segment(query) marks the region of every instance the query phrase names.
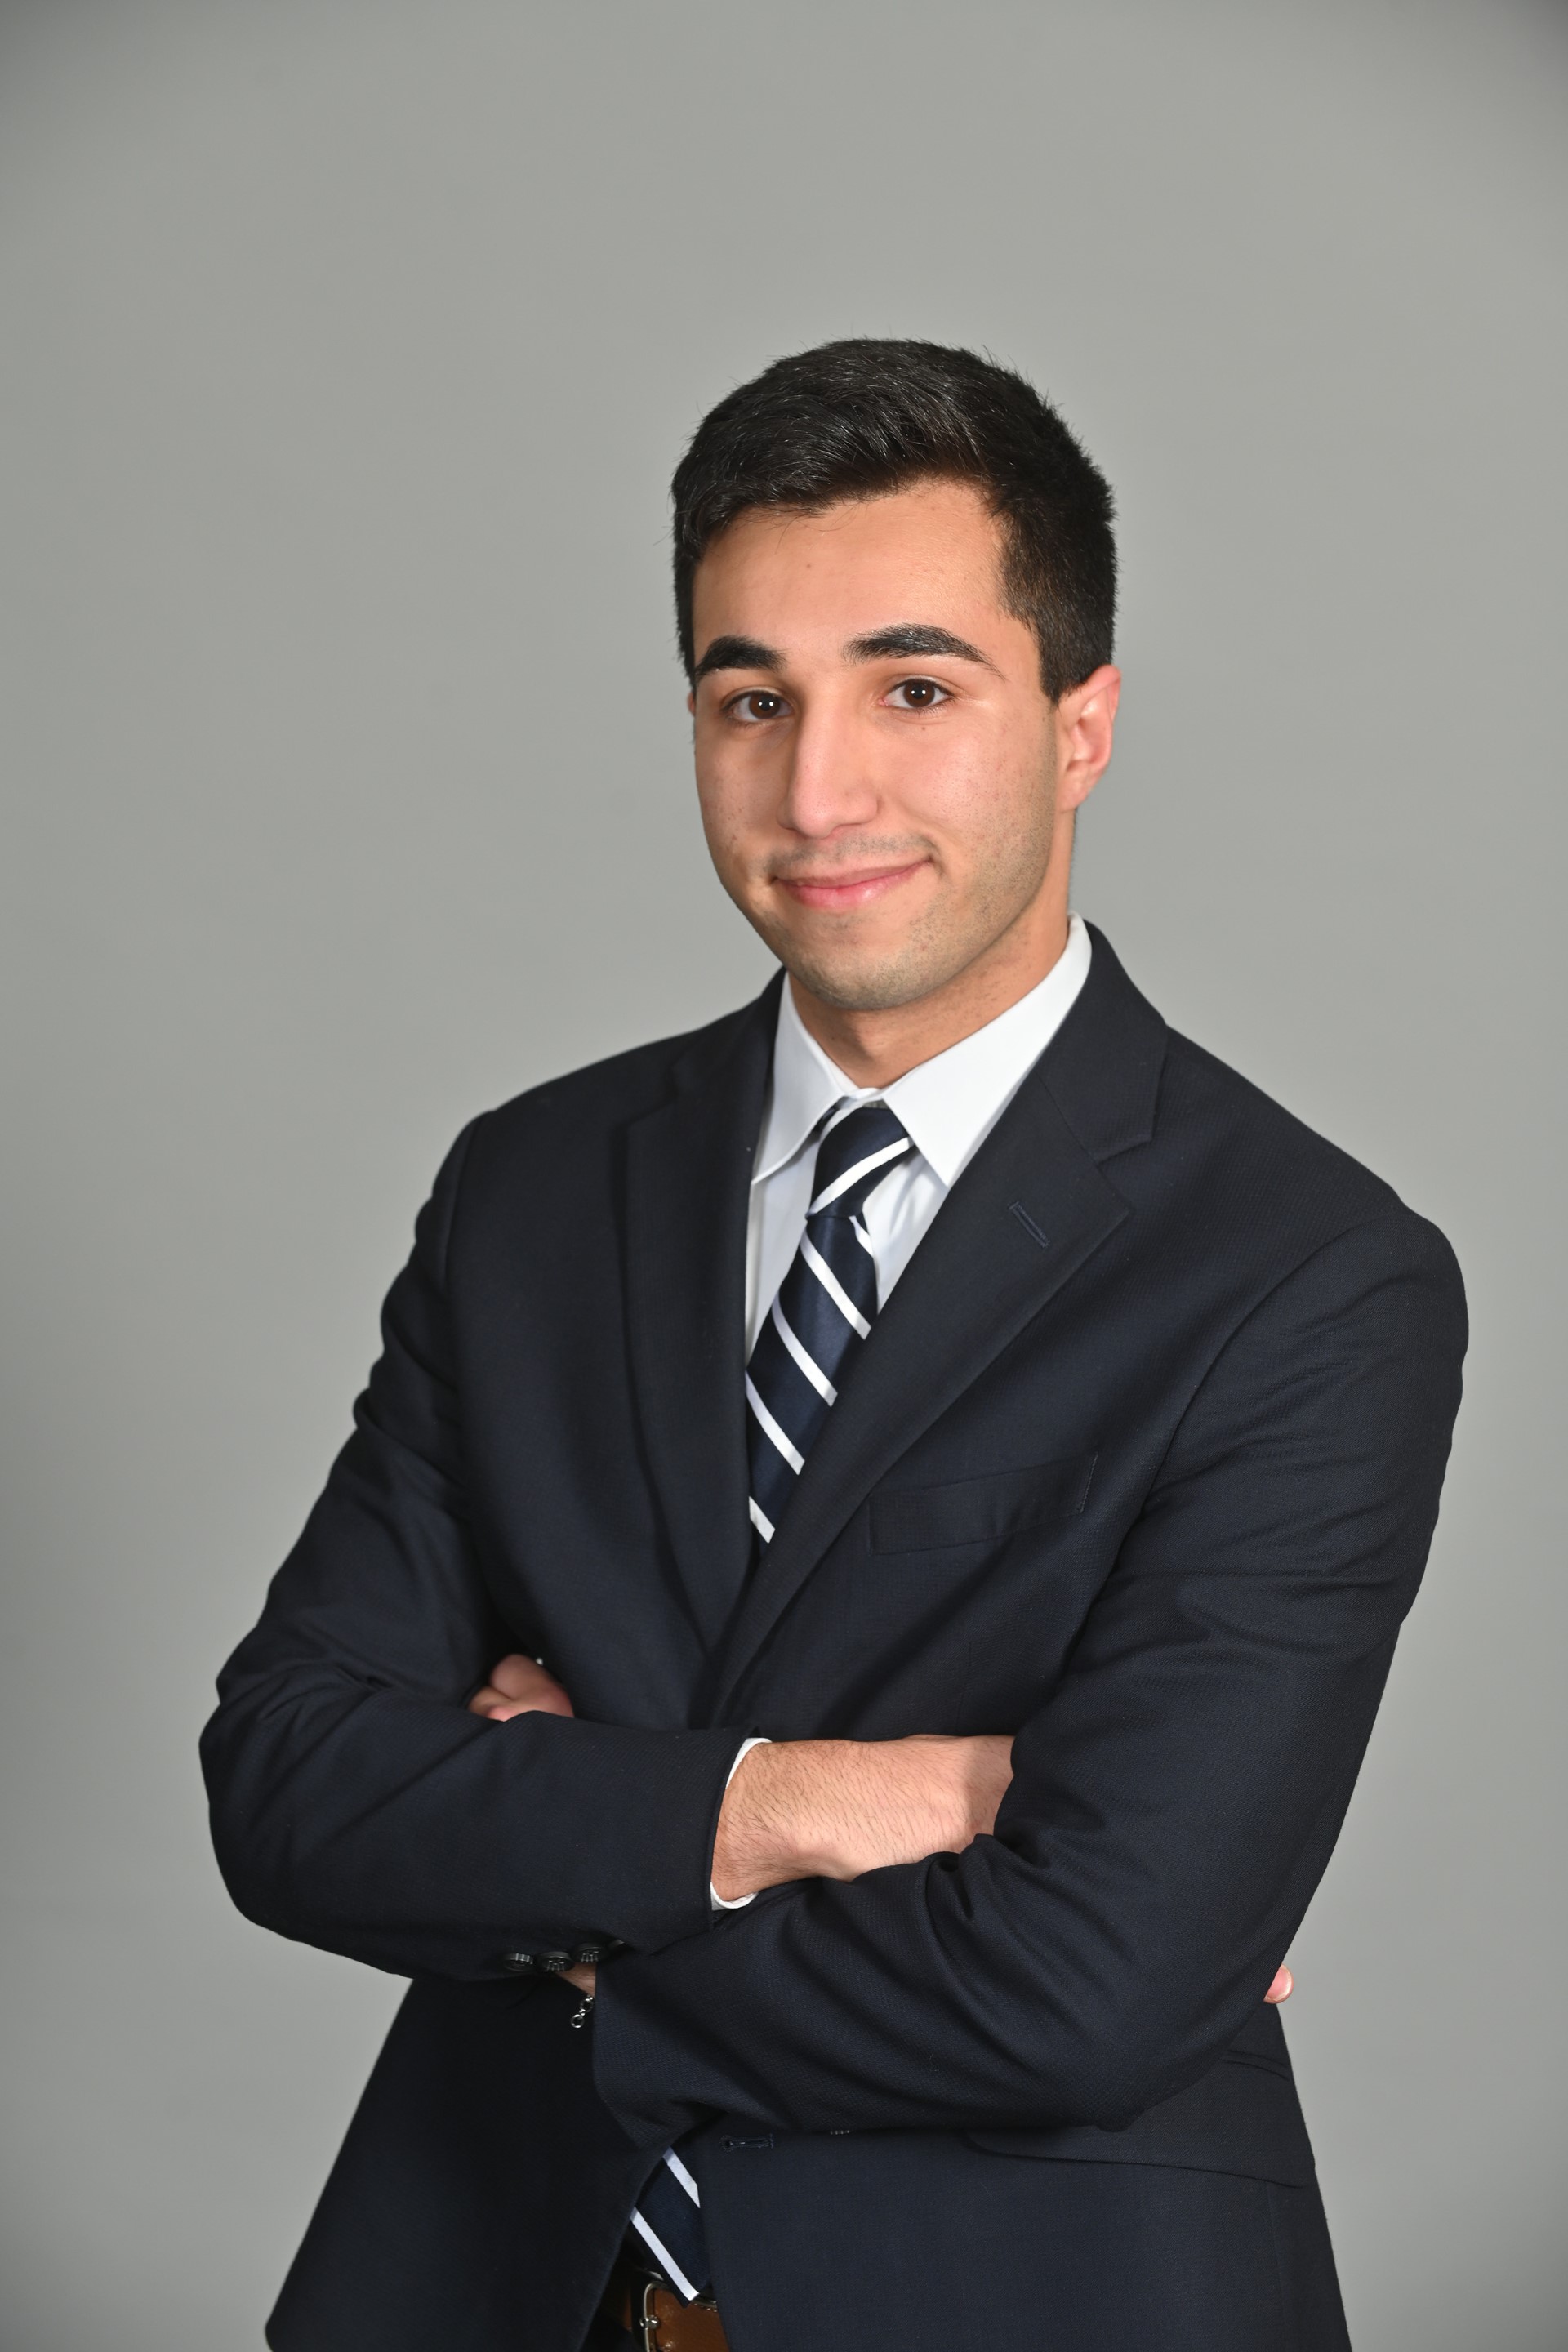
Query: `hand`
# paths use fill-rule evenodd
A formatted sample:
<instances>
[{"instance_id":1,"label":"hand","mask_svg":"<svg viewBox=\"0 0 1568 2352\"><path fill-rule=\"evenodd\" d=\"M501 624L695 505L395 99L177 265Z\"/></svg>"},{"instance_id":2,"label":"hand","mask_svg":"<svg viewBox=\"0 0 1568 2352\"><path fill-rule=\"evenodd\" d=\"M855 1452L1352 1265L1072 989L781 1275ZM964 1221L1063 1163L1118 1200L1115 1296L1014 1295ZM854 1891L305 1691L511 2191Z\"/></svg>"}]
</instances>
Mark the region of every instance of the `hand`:
<instances>
[{"instance_id":1,"label":"hand","mask_svg":"<svg viewBox=\"0 0 1568 2352\"><path fill-rule=\"evenodd\" d=\"M1278 2005L1289 1999L1294 1988L1293 1977L1289 1969L1282 1965L1278 1971L1268 1990L1264 1997L1266 2004Z\"/></svg>"},{"instance_id":2,"label":"hand","mask_svg":"<svg viewBox=\"0 0 1568 2352\"><path fill-rule=\"evenodd\" d=\"M750 1750L726 1790L715 1841L712 1884L725 1900L805 1876L852 1879L868 1870L964 1849L974 1836L993 1830L998 1806L1011 1779L1011 1738L918 1735L892 1741L815 1740L778 1742Z\"/></svg>"},{"instance_id":3,"label":"hand","mask_svg":"<svg viewBox=\"0 0 1568 2352\"><path fill-rule=\"evenodd\" d=\"M529 1711L542 1711L570 1717L574 1712L567 1692L535 1659L516 1652L502 1658L492 1670L489 1683L468 1702L468 1711L500 1723Z\"/></svg>"}]
</instances>

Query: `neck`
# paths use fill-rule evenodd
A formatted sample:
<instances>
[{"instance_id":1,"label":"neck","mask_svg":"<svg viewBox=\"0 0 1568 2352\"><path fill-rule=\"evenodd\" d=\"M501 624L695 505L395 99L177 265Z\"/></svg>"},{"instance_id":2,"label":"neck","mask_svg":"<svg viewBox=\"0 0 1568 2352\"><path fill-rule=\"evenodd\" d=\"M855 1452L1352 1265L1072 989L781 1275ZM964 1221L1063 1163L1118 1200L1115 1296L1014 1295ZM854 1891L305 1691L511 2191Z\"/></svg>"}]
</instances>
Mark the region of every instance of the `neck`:
<instances>
[{"instance_id":1,"label":"neck","mask_svg":"<svg viewBox=\"0 0 1568 2352\"><path fill-rule=\"evenodd\" d=\"M882 1088L989 1024L1040 983L1060 958L1067 945L1068 920L1064 890L1059 904L1045 892L974 961L929 994L901 1005L867 1012L827 1003L792 974L789 982L795 1003L805 1027L837 1067L858 1087Z\"/></svg>"}]
</instances>

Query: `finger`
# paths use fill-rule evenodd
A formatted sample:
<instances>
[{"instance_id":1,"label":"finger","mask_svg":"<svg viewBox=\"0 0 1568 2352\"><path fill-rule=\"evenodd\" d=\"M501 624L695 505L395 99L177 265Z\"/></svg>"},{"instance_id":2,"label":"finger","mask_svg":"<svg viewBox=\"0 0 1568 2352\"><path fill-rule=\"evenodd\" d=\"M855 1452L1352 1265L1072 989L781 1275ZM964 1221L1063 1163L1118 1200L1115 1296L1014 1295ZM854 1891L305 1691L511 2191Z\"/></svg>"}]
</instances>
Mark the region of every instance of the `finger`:
<instances>
[{"instance_id":1,"label":"finger","mask_svg":"<svg viewBox=\"0 0 1568 2352\"><path fill-rule=\"evenodd\" d=\"M1265 1997L1266 2004L1279 2005L1290 1997L1294 1988L1294 1979L1289 1967L1281 1966Z\"/></svg>"},{"instance_id":2,"label":"finger","mask_svg":"<svg viewBox=\"0 0 1568 2352\"><path fill-rule=\"evenodd\" d=\"M510 1654L492 1667L491 1683L506 1698L521 1702L525 1706L560 1715L572 1715L571 1701L559 1682L534 1659L522 1654Z\"/></svg>"},{"instance_id":3,"label":"finger","mask_svg":"<svg viewBox=\"0 0 1568 2352\"><path fill-rule=\"evenodd\" d=\"M490 1680L493 1685L510 1697L530 1696L531 1689L544 1675L544 1671L533 1658L524 1654L513 1653L503 1657L492 1667Z\"/></svg>"},{"instance_id":4,"label":"finger","mask_svg":"<svg viewBox=\"0 0 1568 2352\"><path fill-rule=\"evenodd\" d=\"M469 1711L496 1722L505 1722L530 1712L544 1712L569 1717L574 1712L569 1698L558 1686L543 1691L536 1697L526 1699L516 1698L491 1685L477 1693L468 1704Z\"/></svg>"},{"instance_id":5,"label":"finger","mask_svg":"<svg viewBox=\"0 0 1568 2352\"><path fill-rule=\"evenodd\" d=\"M568 1718L574 1714L570 1697L561 1686L544 1678L538 1690L512 1703L512 1712L543 1712Z\"/></svg>"},{"instance_id":6,"label":"finger","mask_svg":"<svg viewBox=\"0 0 1568 2352\"><path fill-rule=\"evenodd\" d=\"M468 1702L468 1710L493 1721L507 1721L519 1715L531 1711L541 1711L545 1703L518 1699L490 1684L479 1692Z\"/></svg>"}]
</instances>

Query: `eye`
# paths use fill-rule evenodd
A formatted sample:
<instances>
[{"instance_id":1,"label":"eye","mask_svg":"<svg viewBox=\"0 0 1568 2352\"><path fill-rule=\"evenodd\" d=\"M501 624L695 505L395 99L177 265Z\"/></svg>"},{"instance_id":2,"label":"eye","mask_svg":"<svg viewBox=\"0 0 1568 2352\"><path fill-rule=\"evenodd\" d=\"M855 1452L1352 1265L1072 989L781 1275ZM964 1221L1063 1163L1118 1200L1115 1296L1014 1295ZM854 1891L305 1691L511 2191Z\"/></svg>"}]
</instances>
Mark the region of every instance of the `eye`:
<instances>
[{"instance_id":1,"label":"eye","mask_svg":"<svg viewBox=\"0 0 1568 2352\"><path fill-rule=\"evenodd\" d=\"M886 699L896 709L915 711L930 710L951 698L948 689L930 678L912 678L901 681L890 690Z\"/></svg>"},{"instance_id":2,"label":"eye","mask_svg":"<svg viewBox=\"0 0 1568 2352\"><path fill-rule=\"evenodd\" d=\"M753 689L739 695L725 706L727 716L744 725L755 725L769 722L787 714L789 707L783 696L766 690Z\"/></svg>"}]
</instances>

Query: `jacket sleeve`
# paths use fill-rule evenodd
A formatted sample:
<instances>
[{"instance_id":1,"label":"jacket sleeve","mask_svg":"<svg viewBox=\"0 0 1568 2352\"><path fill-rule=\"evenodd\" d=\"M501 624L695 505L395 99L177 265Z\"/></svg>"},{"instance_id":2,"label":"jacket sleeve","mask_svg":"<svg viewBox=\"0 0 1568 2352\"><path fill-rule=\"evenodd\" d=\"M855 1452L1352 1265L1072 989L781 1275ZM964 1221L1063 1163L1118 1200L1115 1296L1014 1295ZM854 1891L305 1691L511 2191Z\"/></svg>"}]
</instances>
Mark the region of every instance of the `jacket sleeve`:
<instances>
[{"instance_id":1,"label":"jacket sleeve","mask_svg":"<svg viewBox=\"0 0 1568 2352\"><path fill-rule=\"evenodd\" d=\"M645 1946L690 1935L709 1922L711 1843L738 1731L662 1732L529 1714L499 1727L467 1713L466 1702L503 1652L526 1645L526 1632L500 1621L483 1581L466 1509L458 1392L446 1289L447 1248L472 1127L449 1154L383 1315L384 1351L355 1409L355 1426L299 1542L272 1584L260 1622L226 1666L201 1747L218 1862L238 1907L274 1930L396 1972L471 1979L497 1975L503 1952L563 1948L606 1935Z\"/></svg>"},{"instance_id":2,"label":"jacket sleeve","mask_svg":"<svg viewBox=\"0 0 1568 2352\"><path fill-rule=\"evenodd\" d=\"M1458 1267L1436 1230L1400 1210L1332 1241L1279 1285L1233 1335L1195 1393L1058 1684L1016 1739L1015 1777L995 1827L961 1855L777 1891L700 1938L615 1959L601 1971L594 2061L601 2095L645 2145L661 2144L712 2109L791 2130L1124 2124L1206 2073L1258 2008L1328 1861L1369 1737L1401 1620L1415 1595L1429 1546L1458 1393L1466 1324Z\"/></svg>"}]
</instances>

